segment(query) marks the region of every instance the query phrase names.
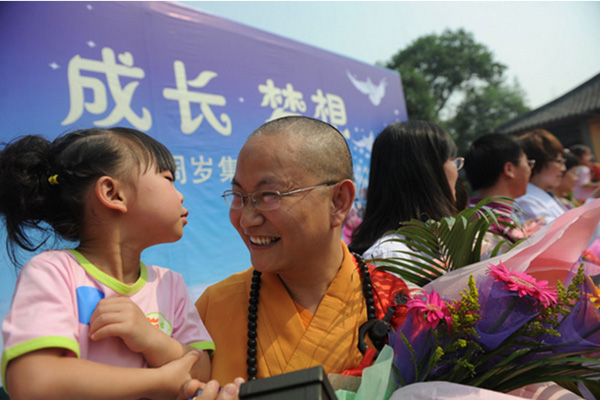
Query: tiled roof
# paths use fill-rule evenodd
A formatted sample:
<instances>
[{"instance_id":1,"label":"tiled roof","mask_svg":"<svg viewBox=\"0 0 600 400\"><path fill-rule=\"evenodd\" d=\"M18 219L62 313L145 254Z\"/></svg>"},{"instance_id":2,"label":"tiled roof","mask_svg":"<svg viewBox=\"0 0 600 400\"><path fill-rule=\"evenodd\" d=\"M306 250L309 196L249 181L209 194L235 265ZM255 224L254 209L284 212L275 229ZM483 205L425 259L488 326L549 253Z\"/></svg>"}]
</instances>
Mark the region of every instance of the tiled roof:
<instances>
[{"instance_id":1,"label":"tiled roof","mask_svg":"<svg viewBox=\"0 0 600 400\"><path fill-rule=\"evenodd\" d=\"M528 112L513 119L497 127L495 131L498 133L516 133L536 128L545 128L556 123L570 119L600 115L600 73L594 77L566 94L539 108Z\"/></svg>"}]
</instances>

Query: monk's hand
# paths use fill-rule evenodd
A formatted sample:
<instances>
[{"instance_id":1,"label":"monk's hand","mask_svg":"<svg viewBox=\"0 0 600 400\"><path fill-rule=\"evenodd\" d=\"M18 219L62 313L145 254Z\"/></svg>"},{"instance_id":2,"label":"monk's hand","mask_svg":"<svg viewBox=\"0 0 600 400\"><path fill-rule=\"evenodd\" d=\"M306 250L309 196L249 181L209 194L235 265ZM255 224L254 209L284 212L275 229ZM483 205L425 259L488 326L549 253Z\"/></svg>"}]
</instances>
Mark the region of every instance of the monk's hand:
<instances>
[{"instance_id":1,"label":"monk's hand","mask_svg":"<svg viewBox=\"0 0 600 400\"><path fill-rule=\"evenodd\" d=\"M203 384L196 380L189 381L184 384L182 388L182 395L184 395L177 400L238 400L239 389L244 380L243 378L236 378L233 383L230 383L221 388L216 380L212 380L205 384ZM185 397L191 393L193 393L194 397Z\"/></svg>"}]
</instances>

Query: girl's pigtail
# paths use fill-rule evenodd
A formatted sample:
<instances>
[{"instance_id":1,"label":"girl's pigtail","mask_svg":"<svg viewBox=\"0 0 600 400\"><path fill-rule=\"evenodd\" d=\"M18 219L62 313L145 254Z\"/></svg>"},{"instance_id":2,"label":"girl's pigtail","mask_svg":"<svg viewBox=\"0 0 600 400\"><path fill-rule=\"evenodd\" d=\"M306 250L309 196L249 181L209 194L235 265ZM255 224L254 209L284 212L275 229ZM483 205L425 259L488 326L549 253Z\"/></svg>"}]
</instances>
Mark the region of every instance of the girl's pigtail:
<instances>
[{"instance_id":1,"label":"girl's pigtail","mask_svg":"<svg viewBox=\"0 0 600 400\"><path fill-rule=\"evenodd\" d=\"M45 241L44 236L35 240L27 233L27 228L34 228L47 232L46 228L40 223L46 220L52 211L50 206L53 186L49 181L50 173L50 161L49 156L50 142L41 136L29 135L12 142L6 146L0 153L0 214L4 216L8 238L9 256L16 262L12 245L15 244L29 251L33 251L40 247Z\"/></svg>"}]
</instances>

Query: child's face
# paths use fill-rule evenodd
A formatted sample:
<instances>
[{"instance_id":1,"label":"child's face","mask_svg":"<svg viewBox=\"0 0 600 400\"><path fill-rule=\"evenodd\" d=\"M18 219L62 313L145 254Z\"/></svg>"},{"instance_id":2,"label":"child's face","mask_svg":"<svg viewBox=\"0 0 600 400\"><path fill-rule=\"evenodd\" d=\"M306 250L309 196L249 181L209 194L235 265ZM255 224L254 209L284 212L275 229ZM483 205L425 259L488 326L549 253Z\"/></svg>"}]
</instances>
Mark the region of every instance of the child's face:
<instances>
[{"instance_id":1,"label":"child's face","mask_svg":"<svg viewBox=\"0 0 600 400\"><path fill-rule=\"evenodd\" d=\"M591 151L587 150L582 156L580 162L584 165L588 166L591 165L593 157Z\"/></svg>"},{"instance_id":2,"label":"child's face","mask_svg":"<svg viewBox=\"0 0 600 400\"><path fill-rule=\"evenodd\" d=\"M173 242L179 240L183 234L183 228L187 223L188 210L183 207L183 195L174 187L174 178L171 172L167 170L158 173L153 166L140 175L134 186L132 199L128 203L128 212L134 230L140 239L140 247L145 248L156 244Z\"/></svg>"}]
</instances>

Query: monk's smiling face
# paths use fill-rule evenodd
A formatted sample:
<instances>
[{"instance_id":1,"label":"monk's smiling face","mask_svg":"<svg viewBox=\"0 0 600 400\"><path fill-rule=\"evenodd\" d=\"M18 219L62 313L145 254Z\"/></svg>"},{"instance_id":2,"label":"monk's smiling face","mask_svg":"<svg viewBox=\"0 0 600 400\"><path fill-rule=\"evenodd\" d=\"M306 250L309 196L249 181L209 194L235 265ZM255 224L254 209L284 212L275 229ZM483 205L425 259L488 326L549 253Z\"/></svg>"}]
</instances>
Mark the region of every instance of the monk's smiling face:
<instances>
[{"instance_id":1,"label":"monk's smiling face","mask_svg":"<svg viewBox=\"0 0 600 400\"><path fill-rule=\"evenodd\" d=\"M319 250L329 239L331 224L331 187L323 186L282 197L278 208L271 210L258 210L248 198L242 209L230 209L230 220L249 249L254 268L262 272L271 272L281 274L299 272L303 266L318 260L321 255ZM258 191L276 191L284 193L325 183L302 166L299 156L303 138L280 135L259 135L249 139L243 147L238 157L235 176L232 183L232 189L248 195Z\"/></svg>"}]
</instances>

